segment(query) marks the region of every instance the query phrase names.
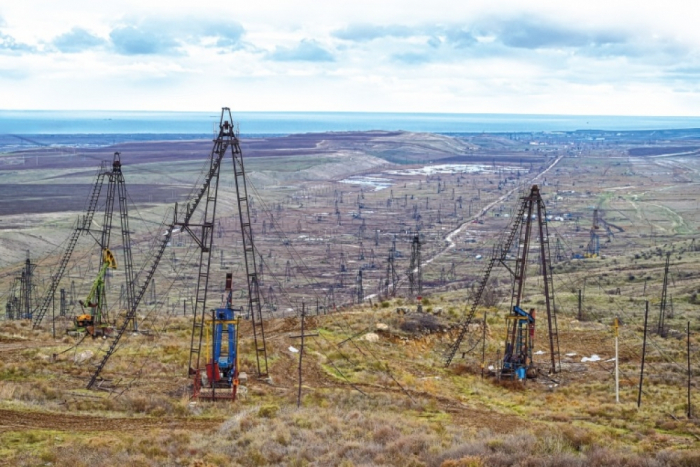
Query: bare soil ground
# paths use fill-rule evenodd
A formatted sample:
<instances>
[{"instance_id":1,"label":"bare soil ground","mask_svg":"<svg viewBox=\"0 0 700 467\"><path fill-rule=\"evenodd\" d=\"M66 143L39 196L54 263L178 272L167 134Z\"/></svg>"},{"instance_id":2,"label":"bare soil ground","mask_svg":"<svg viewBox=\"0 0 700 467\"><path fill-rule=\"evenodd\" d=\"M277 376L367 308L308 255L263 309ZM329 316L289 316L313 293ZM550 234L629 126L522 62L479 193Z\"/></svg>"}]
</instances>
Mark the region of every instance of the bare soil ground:
<instances>
[{"instance_id":1,"label":"bare soil ground","mask_svg":"<svg viewBox=\"0 0 700 467\"><path fill-rule=\"evenodd\" d=\"M87 339L76 348L74 339L62 335L70 320L60 322L57 341L50 337L50 320L38 332L19 322L4 323L0 333L0 437L10 449L0 452L20 465L35 465L42 456L64 466L89 451L116 459L118 448L147 465L188 465L195 460L223 466L230 457L218 458L220 438L245 453L245 465L316 462L340 466L343 453L355 465L432 465L474 457L485 464L511 465L516 452L528 459L563 459L573 465L632 465L644 457L652 465L693 465L700 435L695 419L685 418L685 325L691 320L691 355L695 367L700 246L694 241L700 224L700 161L694 156L698 141L656 142L633 135L602 141L583 135L476 136L453 137L387 133L271 137L243 144L251 186L251 214L263 280L264 312L272 384L257 380L249 322L242 325L242 367L251 377L236 404L189 403L186 373L199 251L184 233L175 237L139 310L141 327L153 335L129 335L103 372L114 392L89 392L82 390L106 343ZM173 201L186 202L212 143L206 142L134 143L95 150L84 160L41 159L43 153L5 155L0 175L17 187L12 206L38 205L36 214L4 215L0 222L1 290L7 290L20 268L28 246L38 253L37 294L41 296L80 205L60 195L70 186L89 188L94 172L83 165L121 149L133 203L134 262L144 264ZM480 335L470 334L451 368L444 368L444 357L491 251L510 223L521 197L535 182L541 187L549 216L550 241L554 278L563 372L547 376L547 326L538 326L537 344L542 377L524 384L482 379ZM236 303L245 304L239 222L231 177L222 171L208 307L217 305L225 272L235 274ZM495 365L505 337L504 320L510 304L512 279L504 268L493 271L491 304L476 313L488 323L484 365ZM657 319L666 254L671 254L669 294L673 296L673 314L667 318L669 337L649 335L642 410L636 408L645 301L650 300L650 323ZM445 329L411 328L395 308L416 308L406 280L412 236L418 231L422 239L424 309ZM63 285L81 299L94 276L99 254L88 238L77 250ZM302 302L313 316L307 326L321 335L306 342L302 407L296 411L298 354L288 350L299 330L298 312ZM615 315L623 319L620 348L622 404L612 403L613 344L610 324ZM385 290L386 256L395 241L399 282L394 298ZM536 272L529 273L522 303L542 310L544 299ZM122 274L118 269L110 279L108 298L114 320L119 315ZM151 452L129 439L130 431L163 438L164 452ZM585 251L593 235L600 237L600 257L571 259ZM358 270L363 272L364 302L356 303ZM92 432L111 437L113 446L96 446ZM59 446L48 443L57 430L71 439ZM10 168L21 157L39 167ZM591 228L595 208L603 220L597 230ZM578 321L578 289L583 290L582 320ZM361 336L377 330L378 342L369 342ZM87 365L75 359L86 351ZM581 362L596 353L599 362Z\"/></svg>"}]
</instances>

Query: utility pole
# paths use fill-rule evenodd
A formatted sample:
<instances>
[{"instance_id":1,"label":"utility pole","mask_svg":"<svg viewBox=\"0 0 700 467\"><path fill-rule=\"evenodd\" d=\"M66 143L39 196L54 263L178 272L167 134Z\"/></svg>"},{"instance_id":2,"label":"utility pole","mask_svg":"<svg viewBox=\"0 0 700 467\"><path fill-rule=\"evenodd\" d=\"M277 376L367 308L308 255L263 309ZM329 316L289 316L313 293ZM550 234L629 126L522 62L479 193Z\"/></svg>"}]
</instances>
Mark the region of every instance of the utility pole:
<instances>
[{"instance_id":1,"label":"utility pole","mask_svg":"<svg viewBox=\"0 0 700 467\"><path fill-rule=\"evenodd\" d=\"M645 309L644 327L643 342L642 357L641 364L640 379L638 397L637 405L639 409L641 405L642 390L644 369L645 357L646 341L647 335L647 324L648 318L649 302L646 300Z\"/></svg>"},{"instance_id":2,"label":"utility pole","mask_svg":"<svg viewBox=\"0 0 700 467\"><path fill-rule=\"evenodd\" d=\"M582 309L582 291L580 288L578 291L578 321L582 321L583 320Z\"/></svg>"},{"instance_id":3,"label":"utility pole","mask_svg":"<svg viewBox=\"0 0 700 467\"><path fill-rule=\"evenodd\" d=\"M616 316L613 322L615 342L615 387L616 403L619 403L619 349L618 344L619 324L619 320Z\"/></svg>"},{"instance_id":4,"label":"utility pole","mask_svg":"<svg viewBox=\"0 0 700 467\"><path fill-rule=\"evenodd\" d=\"M362 269L361 268L358 272L356 280L357 303L361 305L364 299L363 282L363 280Z\"/></svg>"},{"instance_id":5,"label":"utility pole","mask_svg":"<svg viewBox=\"0 0 700 467\"><path fill-rule=\"evenodd\" d=\"M302 384L302 366L304 350L305 342L305 337L311 337L318 336L318 333L309 334L305 334L305 318L306 314L305 309L305 305L306 304L302 303L301 320L301 331L300 335L296 336L290 336L294 339L299 338L301 339L301 343L299 351L298 376L299 381L298 385L297 406L299 408L301 404Z\"/></svg>"},{"instance_id":6,"label":"utility pole","mask_svg":"<svg viewBox=\"0 0 700 467\"><path fill-rule=\"evenodd\" d=\"M688 419L692 419L691 396L691 371L690 348L690 320L687 323L687 415Z\"/></svg>"},{"instance_id":7,"label":"utility pole","mask_svg":"<svg viewBox=\"0 0 700 467\"><path fill-rule=\"evenodd\" d=\"M670 256L670 251L667 255L665 265L663 281L661 299L659 307L659 316L657 332L661 337L666 337L666 328L665 321L666 315L667 295L667 291L669 270Z\"/></svg>"}]
</instances>

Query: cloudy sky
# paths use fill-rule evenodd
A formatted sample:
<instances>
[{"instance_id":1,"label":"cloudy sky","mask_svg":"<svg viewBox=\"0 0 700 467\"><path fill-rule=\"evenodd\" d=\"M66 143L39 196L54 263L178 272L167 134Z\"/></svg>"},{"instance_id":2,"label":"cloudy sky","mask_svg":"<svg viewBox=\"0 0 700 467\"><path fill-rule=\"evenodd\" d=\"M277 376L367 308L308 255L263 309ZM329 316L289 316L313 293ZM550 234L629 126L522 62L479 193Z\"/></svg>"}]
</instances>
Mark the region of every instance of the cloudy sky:
<instances>
[{"instance_id":1,"label":"cloudy sky","mask_svg":"<svg viewBox=\"0 0 700 467\"><path fill-rule=\"evenodd\" d=\"M408 112L602 114L614 115L700 115L700 4L691 1L597 0L574 1L366 0L318 2L304 1L115 0L102 2L78 0L0 0L0 109L211 110L226 105L238 111L385 111Z\"/></svg>"}]
</instances>

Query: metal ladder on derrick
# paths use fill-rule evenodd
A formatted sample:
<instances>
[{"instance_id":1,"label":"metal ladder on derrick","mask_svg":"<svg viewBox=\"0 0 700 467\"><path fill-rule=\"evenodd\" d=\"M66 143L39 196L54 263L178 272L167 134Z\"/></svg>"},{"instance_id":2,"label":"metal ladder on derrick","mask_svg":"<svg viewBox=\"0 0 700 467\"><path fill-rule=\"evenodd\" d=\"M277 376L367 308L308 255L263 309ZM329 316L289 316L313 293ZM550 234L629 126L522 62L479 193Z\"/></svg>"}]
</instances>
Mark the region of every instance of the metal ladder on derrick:
<instances>
[{"instance_id":1,"label":"metal ladder on derrick","mask_svg":"<svg viewBox=\"0 0 700 467\"><path fill-rule=\"evenodd\" d=\"M88 201L86 213L82 218L78 218L75 228L73 231L59 263L56 273L52 276L50 285L48 290L33 314L34 321L33 328L36 329L40 324L53 300L54 295L63 276L81 234L88 231L94 216L106 173L105 168L105 164L103 161L98 171L97 177Z\"/></svg>"},{"instance_id":2,"label":"metal ladder on derrick","mask_svg":"<svg viewBox=\"0 0 700 467\"><path fill-rule=\"evenodd\" d=\"M492 271L497 261L503 264L521 225L526 205L523 201L516 217L514 218L508 235L504 241L500 241L493 247L491 257L482 275L482 278L478 284L477 290L473 298L471 307L466 317L463 321L460 327L460 331L457 338L448 351L445 363L446 367L450 365L468 331L470 325L472 321L487 285Z\"/></svg>"},{"instance_id":3,"label":"metal ladder on derrick","mask_svg":"<svg viewBox=\"0 0 700 467\"><path fill-rule=\"evenodd\" d=\"M200 249L199 267L195 292L195 301L194 305L188 371L189 375L195 375L200 366L202 344L211 259L211 253L213 242L216 208L221 162L230 143L221 130L214 144L210 158L210 167L204 185L198 195L198 200L205 199L202 223L192 224L190 220L195 211L198 203L189 204L185 221L179 224L189 233ZM196 233L192 230L193 226L197 229Z\"/></svg>"},{"instance_id":4,"label":"metal ladder on derrick","mask_svg":"<svg viewBox=\"0 0 700 467\"><path fill-rule=\"evenodd\" d=\"M171 240L173 231L176 226L189 226L191 218L213 179L218 176L221 156L211 163L202 188L194 199L188 204L183 221L177 222L178 211L176 203L172 221L166 228L166 234L160 241L153 255L145 261L139 273L134 276L134 282L139 278L144 277L142 284L134 295L134 299L120 328L112 338L111 342L102 359L98 364L87 386L88 390L93 387L112 354L116 351L120 340L126 331L130 323L135 322L136 312L141 301L147 292L148 288L167 247Z\"/></svg>"},{"instance_id":5,"label":"metal ladder on derrick","mask_svg":"<svg viewBox=\"0 0 700 467\"><path fill-rule=\"evenodd\" d=\"M92 389L110 357L116 350L121 338L129 326L129 322L135 322L136 311L141 300L146 293L151 280L164 253L167 246L171 239L175 221L168 227L165 237L161 241L160 245L153 258L151 266L146 274L145 279L134 298L132 303L122 324L115 335L110 339L112 339L108 348L104 353L102 360L97 364L95 369L87 386L87 389ZM141 273L146 268L144 264Z\"/></svg>"}]
</instances>

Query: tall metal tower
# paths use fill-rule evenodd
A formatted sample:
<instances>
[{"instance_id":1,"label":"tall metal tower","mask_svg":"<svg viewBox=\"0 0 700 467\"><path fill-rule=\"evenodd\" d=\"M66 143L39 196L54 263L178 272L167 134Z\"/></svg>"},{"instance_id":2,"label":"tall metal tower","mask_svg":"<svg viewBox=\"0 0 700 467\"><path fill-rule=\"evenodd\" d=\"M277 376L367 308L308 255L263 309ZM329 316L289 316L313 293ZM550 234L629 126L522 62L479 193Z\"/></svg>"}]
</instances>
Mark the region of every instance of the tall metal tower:
<instances>
[{"instance_id":1,"label":"tall metal tower","mask_svg":"<svg viewBox=\"0 0 700 467\"><path fill-rule=\"evenodd\" d=\"M129 321L134 319L138 305L144 296L168 245L172 238L173 232L177 226L189 234L200 250L199 270L195 292L196 298L193 308L193 325L190 350L189 373L194 376L200 369L203 333L215 222L216 204L221 163L225 155L230 151L232 157L246 270L246 277L248 288L248 308L251 312L251 317L258 372L259 376L267 376L268 372L258 277L256 265L244 168L237 133L234 129L230 109L222 108L219 126L219 132L210 156L209 167L204 179L203 186L187 204L181 221L176 204L172 222L167 228L166 233L136 276L143 279L124 323L113 337L109 347L87 386L91 389L110 357L116 349L120 339L125 332ZM204 206L201 220L197 223L192 219L202 200Z\"/></svg>"},{"instance_id":2,"label":"tall metal tower","mask_svg":"<svg viewBox=\"0 0 700 467\"><path fill-rule=\"evenodd\" d=\"M665 325L667 302L667 296L668 280L670 259L671 253L667 253L664 271L662 291L661 296L661 300L659 306L659 317L657 331L658 334L663 337L666 337L667 333L666 324Z\"/></svg>"},{"instance_id":3,"label":"tall metal tower","mask_svg":"<svg viewBox=\"0 0 700 467\"><path fill-rule=\"evenodd\" d=\"M422 295L422 275L421 252L421 245L419 235L416 234L413 238L411 246L411 255L408 273L409 287L409 298L413 298L417 295Z\"/></svg>"},{"instance_id":4,"label":"tall metal tower","mask_svg":"<svg viewBox=\"0 0 700 467\"><path fill-rule=\"evenodd\" d=\"M533 185L529 196L523 198L523 205L526 216L520 230L520 240L517 245L520 250L516 260L514 271L509 269L514 277L511 306L513 310L521 308L521 302L523 297L526 278L528 258L532 236L533 214L536 209L537 227L535 234L539 239L539 245L540 273L543 279L544 295L548 328L551 365L550 372L557 373L559 365L559 345L556 318L554 307L554 292L550 258L549 238L546 220L546 209L537 185Z\"/></svg>"},{"instance_id":5,"label":"tall metal tower","mask_svg":"<svg viewBox=\"0 0 700 467\"><path fill-rule=\"evenodd\" d=\"M598 209L596 208L593 213L593 220L590 232L590 239L587 248L586 252L589 257L598 257L600 253L600 242L598 233L599 225Z\"/></svg>"},{"instance_id":6,"label":"tall metal tower","mask_svg":"<svg viewBox=\"0 0 700 467\"><path fill-rule=\"evenodd\" d=\"M396 291L398 280L398 275L396 271L395 264L395 239L392 243L387 260L386 272L384 286L384 293L386 297L395 297Z\"/></svg>"},{"instance_id":7,"label":"tall metal tower","mask_svg":"<svg viewBox=\"0 0 700 467\"><path fill-rule=\"evenodd\" d=\"M21 273L20 284L20 293L19 312L18 319L32 319L32 306L34 291L34 283L33 278L36 265L32 263L29 255L29 251L27 251L27 257L25 261L25 265Z\"/></svg>"},{"instance_id":8,"label":"tall metal tower","mask_svg":"<svg viewBox=\"0 0 700 467\"><path fill-rule=\"evenodd\" d=\"M364 298L363 282L363 278L362 269L359 269L358 272L356 279L356 293L357 303L360 304L363 302Z\"/></svg>"},{"instance_id":9,"label":"tall metal tower","mask_svg":"<svg viewBox=\"0 0 700 467\"><path fill-rule=\"evenodd\" d=\"M233 124L233 119L230 109L225 107L221 111L218 136L216 137L210 157L210 167L205 183L200 192L199 199L205 198L203 217L199 224L189 221L197 205L188 205L187 213L184 221L176 223L189 233L200 249L199 269L192 332L189 365L189 373L194 376L201 367L201 353L206 307L217 199L221 161L226 154L230 153L232 158L239 216L242 238L248 297L248 308L251 312L251 317L258 373L260 377L268 376L268 366L264 332L258 274L250 213L250 202L247 190L242 154L239 143L238 133Z\"/></svg>"},{"instance_id":10,"label":"tall metal tower","mask_svg":"<svg viewBox=\"0 0 700 467\"><path fill-rule=\"evenodd\" d=\"M512 309L520 308L526 276L527 260L532 235L533 215L536 210L536 221L537 225L536 234L539 239L539 245L541 265L540 273L543 279L548 331L552 373L559 371L559 346L557 326L554 302L554 291L550 265L549 236L546 219L546 209L537 185L533 185L529 195L523 197L517 214L513 217L510 229L495 247L474 295L467 316L463 321L457 338L446 354L446 367L450 364L465 337L488 283L491 271L497 262L503 265L514 277L512 293ZM515 267L508 266L507 262L513 245L517 245L518 251ZM518 243L514 243L518 236Z\"/></svg>"}]
</instances>

